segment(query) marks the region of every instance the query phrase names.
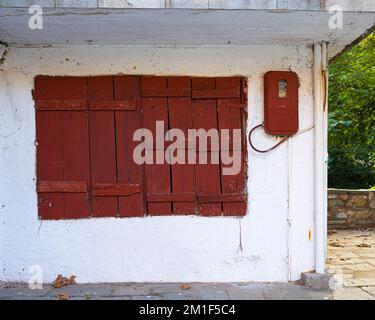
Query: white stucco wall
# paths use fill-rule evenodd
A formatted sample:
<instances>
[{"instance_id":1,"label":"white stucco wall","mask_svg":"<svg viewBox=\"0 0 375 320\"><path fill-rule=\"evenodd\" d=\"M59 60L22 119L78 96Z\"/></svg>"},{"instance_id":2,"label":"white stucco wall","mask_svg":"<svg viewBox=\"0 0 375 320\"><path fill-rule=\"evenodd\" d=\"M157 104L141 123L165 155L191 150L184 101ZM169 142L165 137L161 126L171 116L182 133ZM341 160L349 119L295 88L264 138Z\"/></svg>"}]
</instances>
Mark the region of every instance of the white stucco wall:
<instances>
[{"instance_id":1,"label":"white stucco wall","mask_svg":"<svg viewBox=\"0 0 375 320\"><path fill-rule=\"evenodd\" d=\"M270 70L293 70L300 76L300 129L311 127L313 120L312 80L312 49L305 47L164 47L101 47L84 46L52 48L10 48L4 71L0 75L0 280L28 281L30 265L41 265L46 283L52 281L57 274L76 275L79 282L136 281L283 281L299 279L301 272L312 269L314 264L314 237L309 241L309 229L314 230L313 217L313 130L292 138L273 152L266 154L255 154L249 147L248 214L242 219L227 217L186 217L104 218L58 221L39 221L37 215L37 200L35 178L35 122L34 105L31 94L36 74L59 75L139 74L224 76L241 75L249 77L248 129L263 121L263 74ZM256 143L261 147L274 144L275 139L259 132L254 135Z\"/></svg>"}]
</instances>

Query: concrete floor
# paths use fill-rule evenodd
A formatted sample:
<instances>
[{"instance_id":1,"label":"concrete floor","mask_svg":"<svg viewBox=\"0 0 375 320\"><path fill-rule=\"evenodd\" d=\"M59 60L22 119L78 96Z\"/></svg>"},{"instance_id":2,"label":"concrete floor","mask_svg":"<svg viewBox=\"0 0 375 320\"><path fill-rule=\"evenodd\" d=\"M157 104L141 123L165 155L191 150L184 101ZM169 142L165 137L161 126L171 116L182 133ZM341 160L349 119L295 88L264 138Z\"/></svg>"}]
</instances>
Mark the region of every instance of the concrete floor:
<instances>
[{"instance_id":1,"label":"concrete floor","mask_svg":"<svg viewBox=\"0 0 375 320\"><path fill-rule=\"evenodd\" d=\"M274 283L270 284L248 283L213 283L209 284L199 283L191 283L189 289L181 289L181 284L177 283L149 284L91 284L71 285L56 289L46 284L43 289L30 290L27 285L16 284L10 285L6 288L0 291L0 299L11 300L27 300L31 299L46 300L56 300L61 293L67 294L68 300L95 300L99 299L112 300L191 300L261 300L276 299L299 300L319 300L331 298L331 291L315 290L294 284Z\"/></svg>"},{"instance_id":2,"label":"concrete floor","mask_svg":"<svg viewBox=\"0 0 375 320\"><path fill-rule=\"evenodd\" d=\"M118 284L86 284L70 285L57 289L49 285L44 285L43 289L30 290L26 284L0 283L0 300L30 299L51 300L56 300L60 295L71 300L119 299L124 300L164 300L168 299L179 300L203 299L220 300L224 299L247 300L263 300L274 299L297 300L350 299L358 299L375 300L375 230L373 231L335 231L330 234L328 240L328 252L327 267L329 272L335 273L336 285L333 291L312 289L295 283L190 283L183 289L179 283L143 284L130 283Z\"/></svg>"}]
</instances>

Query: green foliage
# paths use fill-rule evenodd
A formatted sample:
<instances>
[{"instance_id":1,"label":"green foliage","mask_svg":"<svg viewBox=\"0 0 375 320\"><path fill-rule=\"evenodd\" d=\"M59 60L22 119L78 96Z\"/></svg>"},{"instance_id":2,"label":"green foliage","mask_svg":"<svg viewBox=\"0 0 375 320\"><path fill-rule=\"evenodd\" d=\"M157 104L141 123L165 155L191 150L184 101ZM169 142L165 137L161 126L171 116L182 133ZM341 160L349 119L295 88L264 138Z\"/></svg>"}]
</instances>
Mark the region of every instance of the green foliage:
<instances>
[{"instance_id":1,"label":"green foliage","mask_svg":"<svg viewBox=\"0 0 375 320\"><path fill-rule=\"evenodd\" d=\"M342 188L369 188L375 185L375 34L373 33L340 57L331 64L329 68L330 77L329 98L329 158L328 169L329 187Z\"/></svg>"}]
</instances>

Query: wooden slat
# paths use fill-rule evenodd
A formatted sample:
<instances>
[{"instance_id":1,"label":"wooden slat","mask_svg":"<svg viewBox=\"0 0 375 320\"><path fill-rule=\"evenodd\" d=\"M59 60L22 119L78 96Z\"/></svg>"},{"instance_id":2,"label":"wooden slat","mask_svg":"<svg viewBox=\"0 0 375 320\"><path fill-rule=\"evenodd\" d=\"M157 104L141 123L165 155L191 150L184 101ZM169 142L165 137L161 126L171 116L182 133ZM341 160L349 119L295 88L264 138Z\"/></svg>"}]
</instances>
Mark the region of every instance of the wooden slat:
<instances>
[{"instance_id":1,"label":"wooden slat","mask_svg":"<svg viewBox=\"0 0 375 320\"><path fill-rule=\"evenodd\" d=\"M34 86L35 88L33 94L35 100L63 100L62 98L61 83L61 78L63 77L53 76L42 76L38 75L40 76L36 76L34 82L35 82Z\"/></svg>"},{"instance_id":2,"label":"wooden slat","mask_svg":"<svg viewBox=\"0 0 375 320\"><path fill-rule=\"evenodd\" d=\"M203 195L199 195L198 193L197 198L199 203L211 203L222 202L226 203L235 202L233 203L241 202L245 202L246 200L246 195L239 194L235 193L237 194L221 194Z\"/></svg>"},{"instance_id":3,"label":"wooden slat","mask_svg":"<svg viewBox=\"0 0 375 320\"><path fill-rule=\"evenodd\" d=\"M211 164L211 152L203 151L198 150L197 155L197 163L195 167L196 175L195 173L196 181L196 193L205 195L218 194L221 192L220 181L220 164ZM208 130L212 128L217 128L217 119L216 100L193 100L193 126L197 129L202 128ZM198 208L199 214L205 216L217 216L222 214L222 206L220 202L214 203L200 204ZM208 164L204 164L198 159L203 153L207 153ZM216 156L219 156L219 151L212 151L217 153Z\"/></svg>"},{"instance_id":4,"label":"wooden slat","mask_svg":"<svg viewBox=\"0 0 375 320\"><path fill-rule=\"evenodd\" d=\"M154 164L145 164L146 186L147 193L171 193L170 178L170 170L169 166L164 160L162 164L156 164L156 151L154 151ZM153 132L154 139L156 139L155 129L156 121L164 121L164 132L168 129L167 103L167 99L163 98L143 98L143 127L150 130ZM171 202L159 203L161 202L147 202L147 210L149 215L168 215L172 214ZM161 153L164 158L164 152Z\"/></svg>"},{"instance_id":5,"label":"wooden slat","mask_svg":"<svg viewBox=\"0 0 375 320\"><path fill-rule=\"evenodd\" d=\"M169 124L170 128L176 128L180 129L184 132L186 139L185 143L187 143L188 129L192 127L192 113L191 98L168 98L169 108ZM172 193L191 192L189 193L195 194L195 164L188 164L188 155L187 144L183 151L185 153L184 158L186 164L177 164L171 165L172 183ZM189 199L189 202L173 202L173 214L196 214L196 203L191 203Z\"/></svg>"},{"instance_id":6,"label":"wooden slat","mask_svg":"<svg viewBox=\"0 0 375 320\"><path fill-rule=\"evenodd\" d=\"M230 89L223 89L203 90L193 90L192 93L192 98L195 99L207 99L228 98L239 98L241 97L240 88L234 88Z\"/></svg>"},{"instance_id":7,"label":"wooden slat","mask_svg":"<svg viewBox=\"0 0 375 320\"><path fill-rule=\"evenodd\" d=\"M89 141L88 116L86 111L63 111L63 134L62 142L63 146L63 168L64 180L71 181L75 181L79 180L84 181L90 181ZM91 211L88 193L70 194L64 194L64 218L71 218L73 219L89 217L91 215Z\"/></svg>"},{"instance_id":8,"label":"wooden slat","mask_svg":"<svg viewBox=\"0 0 375 320\"><path fill-rule=\"evenodd\" d=\"M244 104L238 103L226 103L225 106L227 108L241 109L245 109L248 107Z\"/></svg>"},{"instance_id":9,"label":"wooden slat","mask_svg":"<svg viewBox=\"0 0 375 320\"><path fill-rule=\"evenodd\" d=\"M116 149L115 132L115 116L114 111L90 111L90 149L91 171L91 177L92 183L117 183ZM108 101L113 100L113 77L102 76L98 77L88 77L88 99L91 101ZM113 196L101 197L93 196L92 203L92 214L96 217L112 217L117 216L118 212L117 197Z\"/></svg>"},{"instance_id":10,"label":"wooden slat","mask_svg":"<svg viewBox=\"0 0 375 320\"><path fill-rule=\"evenodd\" d=\"M53 111L62 110L85 110L86 108L86 101L84 100L36 100L36 104L37 110L55 110Z\"/></svg>"},{"instance_id":11,"label":"wooden slat","mask_svg":"<svg viewBox=\"0 0 375 320\"><path fill-rule=\"evenodd\" d=\"M135 131L141 127L141 108L137 108L134 112L118 111L115 112L116 124L117 168L118 183L134 183L140 185L140 192L135 194L129 195L125 197L118 196L119 216L126 217L143 216L145 212L143 194L143 183L142 178L143 166L137 165L133 159L133 151L138 142L133 141L133 135ZM116 76L114 79L114 95L115 100L134 99L139 99L140 83L140 78L136 76Z\"/></svg>"},{"instance_id":12,"label":"wooden slat","mask_svg":"<svg viewBox=\"0 0 375 320\"><path fill-rule=\"evenodd\" d=\"M229 156L236 157L240 160L240 172L233 175L223 175L224 168L233 167L233 164L227 164L221 163L221 174L222 194L238 194L240 198L245 191L245 177L246 167L245 169L246 162L244 158L246 146L246 141L243 141L245 129L243 118L243 110L239 108L228 108L228 105L241 105L241 99L217 99L218 107L219 129L229 129L230 134L229 137L229 143L221 143L221 150L224 152L229 152ZM233 216L241 216L246 214L246 204L245 200L233 201L223 201L223 214ZM241 138L241 143L238 147L234 148L233 141L233 129L239 129L242 131Z\"/></svg>"},{"instance_id":13,"label":"wooden slat","mask_svg":"<svg viewBox=\"0 0 375 320\"><path fill-rule=\"evenodd\" d=\"M142 94L145 97L190 97L191 94L191 90L187 88L185 89L178 89L173 88L161 89L153 89L149 88L151 89L143 89Z\"/></svg>"},{"instance_id":14,"label":"wooden slat","mask_svg":"<svg viewBox=\"0 0 375 320\"><path fill-rule=\"evenodd\" d=\"M92 192L94 196L128 196L136 194L141 192L140 184L131 184L109 183L93 183L92 186Z\"/></svg>"},{"instance_id":15,"label":"wooden slat","mask_svg":"<svg viewBox=\"0 0 375 320\"><path fill-rule=\"evenodd\" d=\"M133 99L127 99L129 100L115 101L90 101L89 104L89 109L92 110L104 110L133 111L137 109L137 100Z\"/></svg>"},{"instance_id":16,"label":"wooden slat","mask_svg":"<svg viewBox=\"0 0 375 320\"><path fill-rule=\"evenodd\" d=\"M62 138L62 115L61 111L51 112L41 111L37 111L36 116L36 128L37 150L37 177L39 181L63 181L63 161ZM64 215L64 203L63 194L59 193L45 193L39 190L38 191L38 212L41 219L61 219ZM48 87L44 88L43 90L48 89Z\"/></svg>"},{"instance_id":17,"label":"wooden slat","mask_svg":"<svg viewBox=\"0 0 375 320\"><path fill-rule=\"evenodd\" d=\"M37 192L46 193L83 193L87 192L88 188L87 187L87 181L47 181L41 180L43 181L38 181L37 186Z\"/></svg>"},{"instance_id":18,"label":"wooden slat","mask_svg":"<svg viewBox=\"0 0 375 320\"><path fill-rule=\"evenodd\" d=\"M88 216L90 212L87 191L87 182L89 178L88 145L88 137L87 116L85 112L79 111L86 109L86 79L82 77L55 77L37 76L35 80L35 89L34 96L37 108L37 130L38 152L37 171L38 181L39 215L44 219L79 218Z\"/></svg>"},{"instance_id":19,"label":"wooden slat","mask_svg":"<svg viewBox=\"0 0 375 320\"><path fill-rule=\"evenodd\" d=\"M148 193L146 198L148 202L195 202L196 198L195 193L163 193L156 193L154 194ZM186 215L189 212L185 212ZM193 212L190 213L194 213L194 210Z\"/></svg>"}]
</instances>

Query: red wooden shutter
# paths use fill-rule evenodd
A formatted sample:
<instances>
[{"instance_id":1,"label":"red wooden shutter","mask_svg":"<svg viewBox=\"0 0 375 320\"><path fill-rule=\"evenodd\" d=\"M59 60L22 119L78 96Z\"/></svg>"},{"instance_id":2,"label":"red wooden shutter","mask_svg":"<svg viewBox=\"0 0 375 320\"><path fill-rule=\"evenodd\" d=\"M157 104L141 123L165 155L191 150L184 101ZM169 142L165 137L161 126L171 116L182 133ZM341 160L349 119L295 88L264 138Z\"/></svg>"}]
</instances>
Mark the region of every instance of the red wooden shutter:
<instances>
[{"instance_id":1,"label":"red wooden shutter","mask_svg":"<svg viewBox=\"0 0 375 320\"><path fill-rule=\"evenodd\" d=\"M88 186L90 173L89 166L89 149L87 112L83 111L86 107L85 103L86 83L85 78L55 77L36 77L35 82L36 117L37 157L37 182L39 214L42 219L81 218L90 216Z\"/></svg>"},{"instance_id":2,"label":"red wooden shutter","mask_svg":"<svg viewBox=\"0 0 375 320\"><path fill-rule=\"evenodd\" d=\"M93 201L92 199L93 216L111 216L143 216L143 205L141 179L142 169L133 162L133 149L135 145L132 140L134 131L140 127L140 111L138 107L139 86L137 77L114 77L105 76L101 77L88 77L88 95L90 114L90 142L92 189Z\"/></svg>"},{"instance_id":3,"label":"red wooden shutter","mask_svg":"<svg viewBox=\"0 0 375 320\"><path fill-rule=\"evenodd\" d=\"M115 111L116 126L117 166L117 180L120 185L128 185L131 191L127 194L119 195L118 202L119 217L143 216L144 212L143 185L142 181L143 175L143 167L136 164L133 159L133 153L134 149L138 143L133 141L133 135L136 130L142 127L141 120L141 110L139 103L140 77L130 76L116 76L114 79L114 99L116 102L121 101L128 101L130 105L134 105L134 109L124 110L119 110Z\"/></svg>"},{"instance_id":4,"label":"red wooden shutter","mask_svg":"<svg viewBox=\"0 0 375 320\"><path fill-rule=\"evenodd\" d=\"M196 214L196 201L195 178L195 164L188 164L188 149L186 144L184 149L185 155L185 164L177 164L171 165L172 183L172 192L175 196L173 204L173 213L178 215L191 214ZM192 129L192 113L191 98L169 98L169 124L170 128L177 128L182 130L185 135L185 145L188 141L188 129ZM181 195L181 199L177 199L177 195Z\"/></svg>"},{"instance_id":5,"label":"red wooden shutter","mask_svg":"<svg viewBox=\"0 0 375 320\"><path fill-rule=\"evenodd\" d=\"M230 154L237 153L237 156L241 156L241 169L239 173L235 175L223 175L223 169L225 166L222 162L218 165L214 164L196 164L196 187L199 206L198 207L201 215L232 215L241 216L246 214L245 172L246 156L245 123L243 105L244 105L243 96L244 84L241 78L231 77L233 78L192 78L192 93L194 109L194 127L208 130L212 128L223 129L230 129L230 139L229 148ZM242 142L241 147L237 150L233 150L233 129L241 129L242 133ZM211 153L220 151L212 150L207 152L207 158L210 159Z\"/></svg>"},{"instance_id":6,"label":"red wooden shutter","mask_svg":"<svg viewBox=\"0 0 375 320\"><path fill-rule=\"evenodd\" d=\"M115 194L102 193L106 186L117 184L117 174L115 128L115 113L109 108L113 102L113 77L109 76L101 76L99 77L88 77L88 97L90 112L89 111L90 134L90 150L91 168L92 190L92 213L94 217L101 217L105 216L112 217L117 216L118 212L118 202Z\"/></svg>"},{"instance_id":7,"label":"red wooden shutter","mask_svg":"<svg viewBox=\"0 0 375 320\"><path fill-rule=\"evenodd\" d=\"M38 76L35 80L37 146L37 167L39 215L43 219L82 218L90 216L99 217L125 217L149 215L196 214L205 216L232 215L240 216L246 214L246 194L245 190L246 160L244 80L239 78L140 77L136 76L62 77ZM235 175L223 175L224 163L211 163L211 155L220 156L220 147L212 150L209 142L207 151L197 150L197 160L206 152L208 164L188 164L188 132L190 128L201 129L242 129L242 145L235 149L230 136L229 152L241 154L242 164L240 172ZM152 152L155 160L159 147L162 162L140 166L134 163L133 151L138 142L133 142L133 134L139 128L147 128L155 134L156 121L164 121L164 132L175 127L185 133L185 164L168 164L164 158L172 156L164 151L173 142L162 142L158 147L155 140Z\"/></svg>"},{"instance_id":8,"label":"red wooden shutter","mask_svg":"<svg viewBox=\"0 0 375 320\"><path fill-rule=\"evenodd\" d=\"M146 188L147 196L146 198L148 215L168 215L172 214L172 204L169 197L171 191L170 170L169 166L165 161L163 148L165 148L164 141L162 146L156 146L156 121L163 121L164 125L164 135L168 128L168 102L166 97L160 97L162 94L156 94L157 98L150 97L152 93L156 91L167 92L167 79L164 77L142 77L142 97L144 91L147 96L142 98L143 108L143 124L144 128L149 129L153 134L154 139L153 152L154 164L145 164ZM157 163L157 155L158 151L163 158L160 164Z\"/></svg>"}]
</instances>

